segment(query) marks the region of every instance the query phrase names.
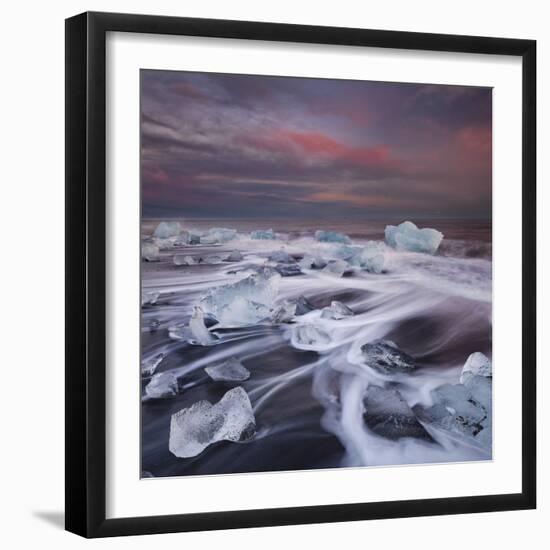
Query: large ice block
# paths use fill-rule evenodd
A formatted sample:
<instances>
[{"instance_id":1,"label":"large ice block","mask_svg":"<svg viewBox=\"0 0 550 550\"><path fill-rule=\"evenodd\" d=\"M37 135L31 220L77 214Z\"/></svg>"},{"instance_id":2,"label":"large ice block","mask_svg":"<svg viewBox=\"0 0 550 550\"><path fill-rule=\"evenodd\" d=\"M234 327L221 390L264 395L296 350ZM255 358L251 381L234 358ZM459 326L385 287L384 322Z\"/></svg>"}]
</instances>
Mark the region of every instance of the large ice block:
<instances>
[{"instance_id":1,"label":"large ice block","mask_svg":"<svg viewBox=\"0 0 550 550\"><path fill-rule=\"evenodd\" d=\"M173 221L168 222L164 221L160 222L154 231L153 236L160 239L167 239L179 235L181 231L181 226L179 222Z\"/></svg>"},{"instance_id":2,"label":"large ice block","mask_svg":"<svg viewBox=\"0 0 550 550\"><path fill-rule=\"evenodd\" d=\"M204 311L210 313L219 321L222 326L232 326L232 327L253 325L269 318L277 295L280 275L270 270L260 269L259 271L235 283L211 289L199 302Z\"/></svg>"},{"instance_id":3,"label":"large ice block","mask_svg":"<svg viewBox=\"0 0 550 550\"><path fill-rule=\"evenodd\" d=\"M412 222L406 221L397 226L389 225L385 227L385 238L388 245L398 250L434 254L437 250L444 236L443 234L435 229L429 228L420 229Z\"/></svg>"},{"instance_id":4,"label":"large ice block","mask_svg":"<svg viewBox=\"0 0 550 550\"><path fill-rule=\"evenodd\" d=\"M208 401L200 401L172 415L171 419L169 441L169 451L178 457L187 458L196 456L211 444L224 440L234 442L245 441L253 438L256 430L256 422L249 398L243 387L237 387L228 391L219 402L213 405Z\"/></svg>"}]
</instances>

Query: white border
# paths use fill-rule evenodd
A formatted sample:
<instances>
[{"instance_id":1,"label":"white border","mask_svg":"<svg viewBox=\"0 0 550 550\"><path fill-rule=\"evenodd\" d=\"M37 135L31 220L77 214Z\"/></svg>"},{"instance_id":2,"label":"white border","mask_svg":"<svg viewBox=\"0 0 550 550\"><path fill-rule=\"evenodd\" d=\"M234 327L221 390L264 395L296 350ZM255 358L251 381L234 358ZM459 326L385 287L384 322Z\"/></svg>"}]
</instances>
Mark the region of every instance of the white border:
<instances>
[{"instance_id":1,"label":"white border","mask_svg":"<svg viewBox=\"0 0 550 550\"><path fill-rule=\"evenodd\" d=\"M107 321L107 495L106 510L108 518L212 511L510 493L521 492L521 207L521 59L512 57L418 52L364 48L115 33L107 36ZM139 275L139 68L259 74L493 86L494 152L494 310L495 415L494 461L478 463L388 467L139 480L139 376Z\"/></svg>"}]
</instances>

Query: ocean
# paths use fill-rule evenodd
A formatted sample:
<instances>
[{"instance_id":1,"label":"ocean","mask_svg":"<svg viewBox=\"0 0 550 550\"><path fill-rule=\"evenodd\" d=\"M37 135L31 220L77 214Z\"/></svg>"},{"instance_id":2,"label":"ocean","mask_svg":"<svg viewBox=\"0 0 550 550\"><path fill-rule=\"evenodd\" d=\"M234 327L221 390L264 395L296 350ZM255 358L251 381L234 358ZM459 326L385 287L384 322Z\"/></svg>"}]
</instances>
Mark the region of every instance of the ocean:
<instances>
[{"instance_id":1,"label":"ocean","mask_svg":"<svg viewBox=\"0 0 550 550\"><path fill-rule=\"evenodd\" d=\"M436 255L396 251L383 245L385 227L403 220L280 220L179 219L182 229L200 232L217 226L238 230L237 238L221 244L171 246L160 251L160 262L142 262L142 293L159 293L155 303L142 306L141 359L146 362L161 353L165 355L155 373L171 372L177 379L177 395L152 400L145 390L151 379L136 368L136 375L142 376L142 470L147 477L222 474L446 462L491 459L491 449L434 426L427 426L430 438L389 438L374 433L365 425L364 394L370 384L397 390L412 410L433 405L433 390L445 384L458 384L462 367L471 353L478 352L492 358L492 269L491 222L479 220L414 220L419 227L434 227L445 235ZM342 232L351 238L351 246L360 247L371 241L379 242L385 259L383 273L371 273L355 268L340 278L318 270L303 269L300 275L279 277L275 304L305 296L315 311L290 323L260 322L246 326L210 326L210 330L219 338L217 345L203 346L170 337L170 328L188 325L193 309L210 290L237 282L269 263L269 256L282 249L298 261L306 254L332 255L339 245L316 242L315 230ZM204 399L214 404L236 385L243 387L250 400L256 423L256 436L243 442L221 441L209 445L199 455L187 458L175 457L169 449L171 415ZM387 378L361 366L361 344L381 339L392 341L417 363L414 373ZM203 369L235 357L250 371L250 378L242 383L214 382ZM322 326L328 340L318 347L296 344L295 327L309 317ZM350 308L354 315L338 320L320 320L320 311L336 300ZM250 240L249 232L258 229L274 229L277 240ZM142 239L149 239L160 220L142 220ZM190 255L198 262L193 265L173 265L174 254ZM236 249L244 256L241 261L227 262L222 259Z\"/></svg>"}]
</instances>

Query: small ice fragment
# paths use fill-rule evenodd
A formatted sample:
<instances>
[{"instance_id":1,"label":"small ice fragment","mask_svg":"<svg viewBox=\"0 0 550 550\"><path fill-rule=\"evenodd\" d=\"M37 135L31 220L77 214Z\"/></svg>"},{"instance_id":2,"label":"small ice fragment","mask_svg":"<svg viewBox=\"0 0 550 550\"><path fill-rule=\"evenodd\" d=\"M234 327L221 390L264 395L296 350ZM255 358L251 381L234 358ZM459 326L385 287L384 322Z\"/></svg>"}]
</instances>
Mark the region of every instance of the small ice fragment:
<instances>
[{"instance_id":1,"label":"small ice fragment","mask_svg":"<svg viewBox=\"0 0 550 550\"><path fill-rule=\"evenodd\" d=\"M142 292L141 304L143 308L144 305L155 305L157 301L160 296L160 292L151 291L147 291L149 292Z\"/></svg>"},{"instance_id":2,"label":"small ice fragment","mask_svg":"<svg viewBox=\"0 0 550 550\"><path fill-rule=\"evenodd\" d=\"M204 318L204 313L201 307L196 306L189 323L189 328L195 342L196 343L204 346L211 345L216 342L217 338L209 332L205 325Z\"/></svg>"},{"instance_id":3,"label":"small ice fragment","mask_svg":"<svg viewBox=\"0 0 550 550\"><path fill-rule=\"evenodd\" d=\"M464 384L468 377L476 375L486 377L492 377L492 363L482 352L473 352L468 358L463 367L460 379L460 383Z\"/></svg>"},{"instance_id":4,"label":"small ice fragment","mask_svg":"<svg viewBox=\"0 0 550 550\"><path fill-rule=\"evenodd\" d=\"M151 472L144 470L142 470L141 474L141 478L153 478L154 476Z\"/></svg>"},{"instance_id":5,"label":"small ice fragment","mask_svg":"<svg viewBox=\"0 0 550 550\"><path fill-rule=\"evenodd\" d=\"M267 230L255 230L250 233L250 237L251 239L260 240L272 240L276 238L275 233L274 235L273 229L269 229Z\"/></svg>"},{"instance_id":6,"label":"small ice fragment","mask_svg":"<svg viewBox=\"0 0 550 550\"><path fill-rule=\"evenodd\" d=\"M253 325L270 317L270 313L277 295L280 275L263 269L235 283L211 289L201 300L200 303L204 311L212 314L223 326L242 326Z\"/></svg>"},{"instance_id":7,"label":"small ice fragment","mask_svg":"<svg viewBox=\"0 0 550 550\"><path fill-rule=\"evenodd\" d=\"M325 267L327 263L324 259L319 256L306 254L303 258L299 263L300 267L304 269L321 269Z\"/></svg>"},{"instance_id":8,"label":"small ice fragment","mask_svg":"<svg viewBox=\"0 0 550 550\"><path fill-rule=\"evenodd\" d=\"M296 347L306 346L311 347L325 346L331 343L331 337L321 328L312 324L301 324L295 326L292 335L292 344Z\"/></svg>"},{"instance_id":9,"label":"small ice fragment","mask_svg":"<svg viewBox=\"0 0 550 550\"><path fill-rule=\"evenodd\" d=\"M342 277L345 273L350 271L350 266L346 261L342 260L335 260L328 263L325 268L323 268L322 272L338 277Z\"/></svg>"},{"instance_id":10,"label":"small ice fragment","mask_svg":"<svg viewBox=\"0 0 550 550\"><path fill-rule=\"evenodd\" d=\"M223 259L219 256L213 255L209 256L207 256L203 258L202 259L202 263L209 265L213 265L217 264L222 263Z\"/></svg>"},{"instance_id":11,"label":"small ice fragment","mask_svg":"<svg viewBox=\"0 0 550 550\"><path fill-rule=\"evenodd\" d=\"M211 444L224 440L233 442L250 440L254 437L256 430L256 422L249 398L243 387L237 387L228 391L219 402L213 405L207 401L200 401L172 415L170 427L169 449L176 457L187 458L196 456Z\"/></svg>"},{"instance_id":12,"label":"small ice fragment","mask_svg":"<svg viewBox=\"0 0 550 550\"><path fill-rule=\"evenodd\" d=\"M295 299L289 302L296 304L296 310L295 314L299 316L304 315L316 309L307 298L302 295Z\"/></svg>"},{"instance_id":13,"label":"small ice fragment","mask_svg":"<svg viewBox=\"0 0 550 550\"><path fill-rule=\"evenodd\" d=\"M205 372L209 375L211 379L215 381L232 382L241 382L246 380L250 377L250 373L242 364L239 360L234 357L218 365L210 366L205 368Z\"/></svg>"},{"instance_id":14,"label":"small ice fragment","mask_svg":"<svg viewBox=\"0 0 550 550\"><path fill-rule=\"evenodd\" d=\"M282 276L285 277L301 275L302 273L300 267L296 264L277 264L274 269Z\"/></svg>"},{"instance_id":15,"label":"small ice fragment","mask_svg":"<svg viewBox=\"0 0 550 550\"><path fill-rule=\"evenodd\" d=\"M194 265L197 263L195 259L191 256L182 254L175 254L173 258L173 261L174 265L179 266L185 266Z\"/></svg>"},{"instance_id":16,"label":"small ice fragment","mask_svg":"<svg viewBox=\"0 0 550 550\"><path fill-rule=\"evenodd\" d=\"M141 365L141 369L142 375L147 376L152 376L158 366L166 356L166 354L161 352L162 353L157 354L150 358L142 361Z\"/></svg>"},{"instance_id":17,"label":"small ice fragment","mask_svg":"<svg viewBox=\"0 0 550 550\"><path fill-rule=\"evenodd\" d=\"M151 398L163 398L176 396L178 393L178 381L176 376L171 372L167 371L162 373L154 374L149 383L145 388L146 395Z\"/></svg>"},{"instance_id":18,"label":"small ice fragment","mask_svg":"<svg viewBox=\"0 0 550 550\"><path fill-rule=\"evenodd\" d=\"M384 389L375 385L369 385L363 400L364 410L363 417L366 425L376 434L392 440L396 440L405 437L410 437L434 441L420 423L400 392L396 390Z\"/></svg>"},{"instance_id":19,"label":"small ice fragment","mask_svg":"<svg viewBox=\"0 0 550 550\"><path fill-rule=\"evenodd\" d=\"M325 307L322 311L321 317L327 319L339 320L354 315L354 313L349 307L342 303L338 301L332 301L330 307Z\"/></svg>"},{"instance_id":20,"label":"small ice fragment","mask_svg":"<svg viewBox=\"0 0 550 550\"><path fill-rule=\"evenodd\" d=\"M340 233L332 231L317 230L315 233L315 237L317 241L324 242L334 242L347 244L351 243L351 239L347 235Z\"/></svg>"},{"instance_id":21,"label":"small ice fragment","mask_svg":"<svg viewBox=\"0 0 550 550\"><path fill-rule=\"evenodd\" d=\"M272 322L275 324L287 323L291 322L296 314L297 304L291 302L285 301L274 309L272 315Z\"/></svg>"},{"instance_id":22,"label":"small ice fragment","mask_svg":"<svg viewBox=\"0 0 550 550\"><path fill-rule=\"evenodd\" d=\"M181 231L181 226L179 222L172 221L168 222L160 222L154 231L153 236L160 239L167 239L179 235Z\"/></svg>"},{"instance_id":23,"label":"small ice fragment","mask_svg":"<svg viewBox=\"0 0 550 550\"><path fill-rule=\"evenodd\" d=\"M155 243L148 241L142 241L141 246L141 255L143 260L151 262L160 260L159 247Z\"/></svg>"},{"instance_id":24,"label":"small ice fragment","mask_svg":"<svg viewBox=\"0 0 550 550\"><path fill-rule=\"evenodd\" d=\"M285 264L290 264L295 263L295 259L289 254L285 251L284 250L280 250L273 253L269 256L269 261Z\"/></svg>"},{"instance_id":25,"label":"small ice fragment","mask_svg":"<svg viewBox=\"0 0 550 550\"><path fill-rule=\"evenodd\" d=\"M150 332L154 332L158 330L160 326L160 321L157 319L151 319L148 325Z\"/></svg>"},{"instance_id":26,"label":"small ice fragment","mask_svg":"<svg viewBox=\"0 0 550 550\"><path fill-rule=\"evenodd\" d=\"M233 250L225 259L226 262L238 262L243 260L243 256L241 252L238 250Z\"/></svg>"},{"instance_id":27,"label":"small ice fragment","mask_svg":"<svg viewBox=\"0 0 550 550\"><path fill-rule=\"evenodd\" d=\"M427 228L419 229L413 222L406 221L397 226L389 225L385 227L385 238L388 245L398 250L402 250L432 254L436 252L444 236L441 232L431 228Z\"/></svg>"},{"instance_id":28,"label":"small ice fragment","mask_svg":"<svg viewBox=\"0 0 550 550\"><path fill-rule=\"evenodd\" d=\"M361 350L366 364L370 367L384 374L405 373L411 373L416 367L415 362L413 358L399 349L394 343L388 340L377 340L367 343L361 346Z\"/></svg>"}]
</instances>

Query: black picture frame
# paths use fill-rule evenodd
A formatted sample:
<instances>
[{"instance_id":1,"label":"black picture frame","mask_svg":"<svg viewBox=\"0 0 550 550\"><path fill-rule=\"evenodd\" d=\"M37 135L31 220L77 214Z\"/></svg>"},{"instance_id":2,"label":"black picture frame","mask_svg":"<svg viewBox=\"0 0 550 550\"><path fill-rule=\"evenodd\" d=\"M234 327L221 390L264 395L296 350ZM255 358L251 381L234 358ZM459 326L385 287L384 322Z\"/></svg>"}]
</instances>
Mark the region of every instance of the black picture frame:
<instances>
[{"instance_id":1,"label":"black picture frame","mask_svg":"<svg viewBox=\"0 0 550 550\"><path fill-rule=\"evenodd\" d=\"M528 40L249 22L105 13L84 13L66 20L66 529L83 537L97 537L331 522L528 509L536 507L536 193L536 41ZM522 172L523 287L522 292L522 489L521 493L450 498L253 510L106 519L106 411L106 155L105 148L106 34L110 31L275 41L503 55L521 57L523 71Z\"/></svg>"}]
</instances>

